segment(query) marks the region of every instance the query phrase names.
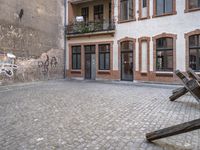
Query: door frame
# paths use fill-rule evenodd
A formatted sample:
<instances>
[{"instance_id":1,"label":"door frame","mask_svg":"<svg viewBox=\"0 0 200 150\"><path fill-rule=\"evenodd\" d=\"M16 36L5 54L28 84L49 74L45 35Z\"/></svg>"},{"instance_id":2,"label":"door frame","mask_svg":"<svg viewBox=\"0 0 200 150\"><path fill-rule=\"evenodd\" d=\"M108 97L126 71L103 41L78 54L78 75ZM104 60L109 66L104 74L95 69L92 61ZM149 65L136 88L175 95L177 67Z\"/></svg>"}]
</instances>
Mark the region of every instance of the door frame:
<instances>
[{"instance_id":1,"label":"door frame","mask_svg":"<svg viewBox=\"0 0 200 150\"><path fill-rule=\"evenodd\" d=\"M119 60L121 60L120 64L121 62L120 76L120 80L123 81L133 81L134 79L134 69L135 71L134 66L134 52L132 51L128 51L124 52L121 52L120 55L121 59ZM132 53L133 61L133 67L132 70L133 68L132 79L128 80L129 79L122 79L122 53Z\"/></svg>"},{"instance_id":2,"label":"door frame","mask_svg":"<svg viewBox=\"0 0 200 150\"><path fill-rule=\"evenodd\" d=\"M134 81L135 77L134 79L135 75L136 61L136 53L135 52L136 46L135 42L136 44L136 39L134 38L129 37L125 37L117 41L118 45L118 60L120 75L120 80L125 81L121 79L123 78L122 77L121 72L122 74L121 67L122 69L121 65L122 67L121 60L122 57L121 56L121 43L123 42L130 41L128 42L133 42L133 80L131 81Z\"/></svg>"},{"instance_id":3,"label":"door frame","mask_svg":"<svg viewBox=\"0 0 200 150\"><path fill-rule=\"evenodd\" d=\"M95 54L96 56L96 45L94 44L90 44L92 45L84 45L84 79L89 80L91 80L92 76L92 54ZM86 78L86 54L89 54L90 56L90 78ZM89 47L94 46L94 52L85 52L85 47L87 46L91 46Z\"/></svg>"}]
</instances>

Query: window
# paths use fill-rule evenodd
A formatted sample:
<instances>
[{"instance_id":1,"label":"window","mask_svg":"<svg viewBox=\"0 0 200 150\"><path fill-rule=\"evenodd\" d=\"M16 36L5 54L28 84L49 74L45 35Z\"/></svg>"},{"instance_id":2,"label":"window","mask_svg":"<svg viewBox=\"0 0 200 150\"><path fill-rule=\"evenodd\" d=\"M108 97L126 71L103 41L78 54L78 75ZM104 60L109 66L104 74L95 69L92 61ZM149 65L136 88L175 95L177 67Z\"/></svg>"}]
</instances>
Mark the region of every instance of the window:
<instances>
[{"instance_id":1,"label":"window","mask_svg":"<svg viewBox=\"0 0 200 150\"><path fill-rule=\"evenodd\" d=\"M146 8L147 6L147 0L142 0L142 8Z\"/></svg>"},{"instance_id":2,"label":"window","mask_svg":"<svg viewBox=\"0 0 200 150\"><path fill-rule=\"evenodd\" d=\"M133 8L133 0L120 0L120 21L132 20L134 18L134 14L132 13L134 13Z\"/></svg>"},{"instance_id":3,"label":"window","mask_svg":"<svg viewBox=\"0 0 200 150\"><path fill-rule=\"evenodd\" d=\"M112 13L112 5L113 4L109 3L109 23L111 23L112 15L111 17Z\"/></svg>"},{"instance_id":4,"label":"window","mask_svg":"<svg viewBox=\"0 0 200 150\"><path fill-rule=\"evenodd\" d=\"M110 70L110 44L102 44L100 45L99 46L99 70Z\"/></svg>"},{"instance_id":5,"label":"window","mask_svg":"<svg viewBox=\"0 0 200 150\"><path fill-rule=\"evenodd\" d=\"M173 71L173 38L160 38L156 40L156 71Z\"/></svg>"},{"instance_id":6,"label":"window","mask_svg":"<svg viewBox=\"0 0 200 150\"><path fill-rule=\"evenodd\" d=\"M149 59L150 56L149 49L150 51L149 47L150 37L143 37L139 38L139 70L141 73L145 73L149 72L149 62L150 64Z\"/></svg>"},{"instance_id":7,"label":"window","mask_svg":"<svg viewBox=\"0 0 200 150\"><path fill-rule=\"evenodd\" d=\"M103 20L103 13L104 9L103 11L103 5L98 5L94 6L94 21L96 22L100 22L98 21L102 22Z\"/></svg>"},{"instance_id":8,"label":"window","mask_svg":"<svg viewBox=\"0 0 200 150\"><path fill-rule=\"evenodd\" d=\"M125 41L121 43L121 51L124 52L132 52L133 50L133 42L129 41Z\"/></svg>"},{"instance_id":9,"label":"window","mask_svg":"<svg viewBox=\"0 0 200 150\"><path fill-rule=\"evenodd\" d=\"M193 9L200 8L200 0L188 0L188 9Z\"/></svg>"},{"instance_id":10,"label":"window","mask_svg":"<svg viewBox=\"0 0 200 150\"><path fill-rule=\"evenodd\" d=\"M81 9L81 13L84 19L84 22L88 22L89 20L89 7L86 7Z\"/></svg>"},{"instance_id":11,"label":"window","mask_svg":"<svg viewBox=\"0 0 200 150\"><path fill-rule=\"evenodd\" d=\"M191 68L196 71L200 71L200 34L196 35L193 35L189 37L189 64L190 68Z\"/></svg>"},{"instance_id":12,"label":"window","mask_svg":"<svg viewBox=\"0 0 200 150\"><path fill-rule=\"evenodd\" d=\"M148 19L150 17L149 14L149 1L151 0L139 0L139 20L142 19Z\"/></svg>"},{"instance_id":13,"label":"window","mask_svg":"<svg viewBox=\"0 0 200 150\"><path fill-rule=\"evenodd\" d=\"M81 69L81 46L72 46L72 69Z\"/></svg>"},{"instance_id":14,"label":"window","mask_svg":"<svg viewBox=\"0 0 200 150\"><path fill-rule=\"evenodd\" d=\"M158 16L168 14L172 14L173 12L173 4L174 0L155 0L156 2L155 6L156 4L156 10L155 15Z\"/></svg>"}]
</instances>

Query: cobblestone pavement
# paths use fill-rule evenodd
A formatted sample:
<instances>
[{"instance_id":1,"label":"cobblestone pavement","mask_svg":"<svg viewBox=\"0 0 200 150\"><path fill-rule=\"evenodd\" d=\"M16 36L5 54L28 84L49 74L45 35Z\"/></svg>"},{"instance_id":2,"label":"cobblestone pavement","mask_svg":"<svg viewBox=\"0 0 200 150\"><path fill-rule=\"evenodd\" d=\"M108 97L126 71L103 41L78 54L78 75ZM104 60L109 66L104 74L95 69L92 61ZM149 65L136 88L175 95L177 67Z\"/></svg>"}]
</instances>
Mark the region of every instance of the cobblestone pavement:
<instances>
[{"instance_id":1,"label":"cobblestone pavement","mask_svg":"<svg viewBox=\"0 0 200 150\"><path fill-rule=\"evenodd\" d=\"M145 133L180 123L196 119L200 117L200 106L189 94L174 102L170 102L168 99L174 87L156 86L152 85L148 86L137 84L111 84L83 81L67 81L63 80L59 81L53 81L24 84L14 86L0 87L0 150L21 150L28 149L47 150L95 150L99 149L104 150L166 150L187 150L191 149L200 150L200 131L198 130L191 132L155 141L154 143L148 143L145 139Z\"/></svg>"}]
</instances>

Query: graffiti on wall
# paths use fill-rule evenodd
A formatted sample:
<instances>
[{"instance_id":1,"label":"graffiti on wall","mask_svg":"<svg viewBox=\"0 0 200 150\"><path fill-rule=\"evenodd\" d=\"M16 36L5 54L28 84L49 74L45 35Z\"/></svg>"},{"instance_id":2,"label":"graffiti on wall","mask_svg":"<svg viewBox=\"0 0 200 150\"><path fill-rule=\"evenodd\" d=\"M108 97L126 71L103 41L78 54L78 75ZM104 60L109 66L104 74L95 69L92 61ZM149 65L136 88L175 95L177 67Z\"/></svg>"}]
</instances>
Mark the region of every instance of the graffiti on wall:
<instances>
[{"instance_id":1,"label":"graffiti on wall","mask_svg":"<svg viewBox=\"0 0 200 150\"><path fill-rule=\"evenodd\" d=\"M41 80L46 80L51 79L62 78L63 76L63 61L62 63L63 50L57 49L52 49L47 52L43 53L39 58L29 57L20 57L19 58L18 53L15 52L16 57L12 54L6 54L11 51L10 50L6 51L4 50L0 50L0 85L9 83L14 82L36 81Z\"/></svg>"},{"instance_id":2,"label":"graffiti on wall","mask_svg":"<svg viewBox=\"0 0 200 150\"><path fill-rule=\"evenodd\" d=\"M52 70L52 68L56 68L56 67L58 63L57 60L58 59L54 56L50 58L49 59L49 55L46 54L46 60L44 61L38 61L38 68L42 69L42 71L43 75L47 75L49 71L50 66Z\"/></svg>"},{"instance_id":3,"label":"graffiti on wall","mask_svg":"<svg viewBox=\"0 0 200 150\"><path fill-rule=\"evenodd\" d=\"M1 55L0 60L0 75L4 75L8 77L12 77L14 75L14 71L17 70L17 65L15 63L16 56L10 53L5 54L7 55Z\"/></svg>"}]
</instances>

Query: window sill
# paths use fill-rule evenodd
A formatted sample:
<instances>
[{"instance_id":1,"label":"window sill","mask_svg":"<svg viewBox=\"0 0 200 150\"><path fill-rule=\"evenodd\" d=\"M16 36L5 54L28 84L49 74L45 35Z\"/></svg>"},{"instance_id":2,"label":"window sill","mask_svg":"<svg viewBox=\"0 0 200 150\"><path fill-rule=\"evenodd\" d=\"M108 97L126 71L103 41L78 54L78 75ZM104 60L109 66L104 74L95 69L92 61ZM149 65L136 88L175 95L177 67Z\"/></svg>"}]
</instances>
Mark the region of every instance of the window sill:
<instances>
[{"instance_id":1,"label":"window sill","mask_svg":"<svg viewBox=\"0 0 200 150\"><path fill-rule=\"evenodd\" d=\"M155 13L152 17L152 18L163 17L167 16L176 15L178 13L176 11L172 13L170 13L159 15L155 15Z\"/></svg>"},{"instance_id":2,"label":"window sill","mask_svg":"<svg viewBox=\"0 0 200 150\"><path fill-rule=\"evenodd\" d=\"M98 70L98 73L101 74L110 74L110 70Z\"/></svg>"},{"instance_id":3,"label":"window sill","mask_svg":"<svg viewBox=\"0 0 200 150\"><path fill-rule=\"evenodd\" d=\"M126 20L118 20L118 24L131 22L134 21L136 21L135 17L134 19Z\"/></svg>"},{"instance_id":4,"label":"window sill","mask_svg":"<svg viewBox=\"0 0 200 150\"><path fill-rule=\"evenodd\" d=\"M141 76L147 76L148 73L146 72L141 72L141 74L140 72Z\"/></svg>"},{"instance_id":5,"label":"window sill","mask_svg":"<svg viewBox=\"0 0 200 150\"><path fill-rule=\"evenodd\" d=\"M174 72L173 74L173 72L169 72L165 71L167 72L163 71L156 71L156 76L160 76L169 77L173 77Z\"/></svg>"},{"instance_id":6,"label":"window sill","mask_svg":"<svg viewBox=\"0 0 200 150\"><path fill-rule=\"evenodd\" d=\"M183 12L187 13L196 11L200 11L200 8L195 8L193 9L187 9Z\"/></svg>"},{"instance_id":7,"label":"window sill","mask_svg":"<svg viewBox=\"0 0 200 150\"><path fill-rule=\"evenodd\" d=\"M73 69L72 68L71 73L81 73L81 70L79 69L75 70L77 69Z\"/></svg>"},{"instance_id":8,"label":"window sill","mask_svg":"<svg viewBox=\"0 0 200 150\"><path fill-rule=\"evenodd\" d=\"M139 16L138 21L149 19L150 19L150 16L146 17L140 17Z\"/></svg>"},{"instance_id":9,"label":"window sill","mask_svg":"<svg viewBox=\"0 0 200 150\"><path fill-rule=\"evenodd\" d=\"M193 71L198 75L200 75L200 71Z\"/></svg>"}]
</instances>

